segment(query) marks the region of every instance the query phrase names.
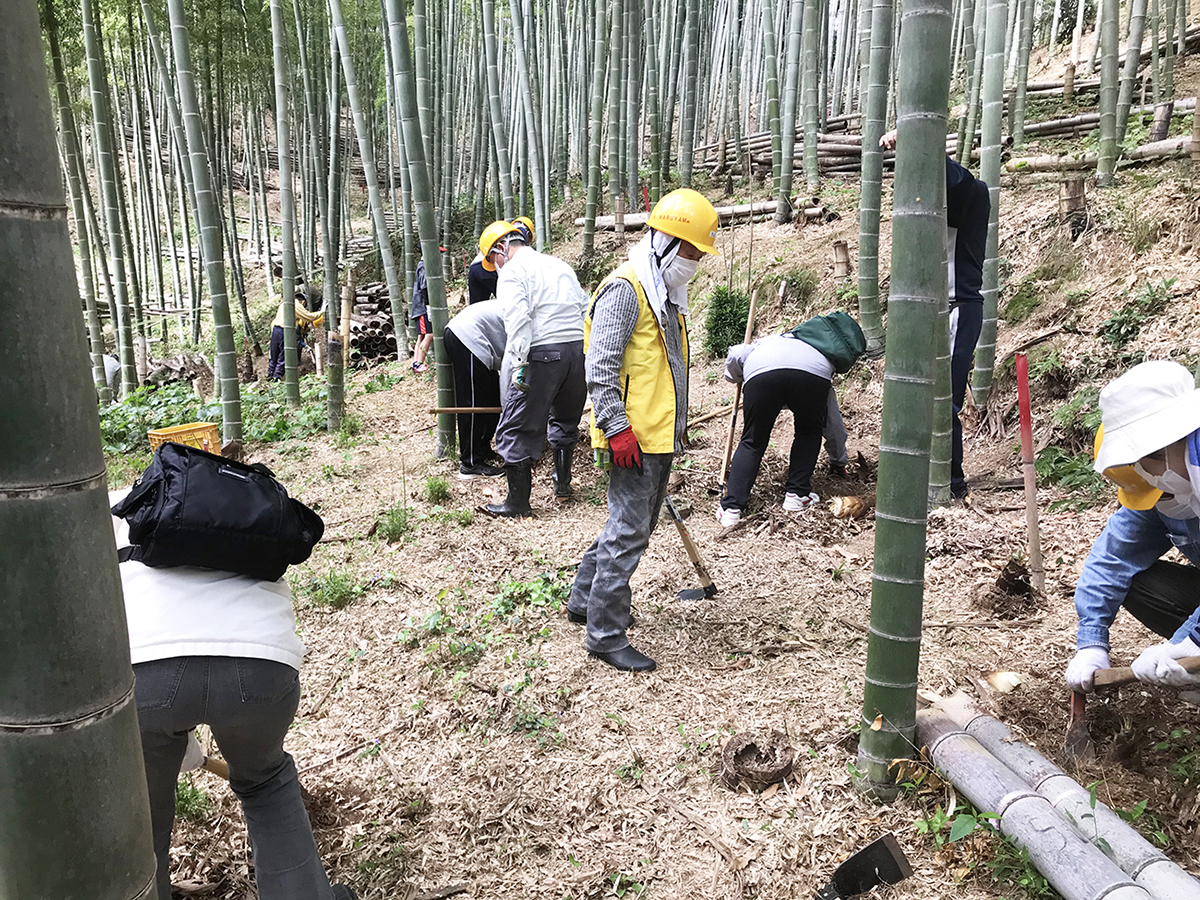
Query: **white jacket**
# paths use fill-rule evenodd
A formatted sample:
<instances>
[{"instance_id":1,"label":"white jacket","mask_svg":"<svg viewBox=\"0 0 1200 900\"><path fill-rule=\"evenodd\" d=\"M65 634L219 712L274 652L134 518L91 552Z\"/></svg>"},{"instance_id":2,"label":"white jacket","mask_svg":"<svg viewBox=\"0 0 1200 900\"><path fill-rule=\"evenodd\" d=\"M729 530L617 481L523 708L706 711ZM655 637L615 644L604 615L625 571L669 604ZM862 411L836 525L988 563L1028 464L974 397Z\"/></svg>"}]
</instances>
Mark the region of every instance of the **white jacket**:
<instances>
[{"instance_id":1,"label":"white jacket","mask_svg":"<svg viewBox=\"0 0 1200 900\"><path fill-rule=\"evenodd\" d=\"M567 263L526 246L504 264L499 273L496 298L503 312L507 342L505 363L513 368L526 365L530 348L555 343L566 343L583 340L583 322L588 300L572 268Z\"/></svg>"},{"instance_id":2,"label":"white jacket","mask_svg":"<svg viewBox=\"0 0 1200 900\"><path fill-rule=\"evenodd\" d=\"M296 621L290 589L285 579L270 582L228 572L196 567L151 568L135 560L119 564L124 596L132 664L181 656L243 657L278 661L299 670L306 649L296 633ZM112 517L117 549L130 546L128 524L122 519ZM109 491L109 505L116 505L129 490Z\"/></svg>"}]
</instances>

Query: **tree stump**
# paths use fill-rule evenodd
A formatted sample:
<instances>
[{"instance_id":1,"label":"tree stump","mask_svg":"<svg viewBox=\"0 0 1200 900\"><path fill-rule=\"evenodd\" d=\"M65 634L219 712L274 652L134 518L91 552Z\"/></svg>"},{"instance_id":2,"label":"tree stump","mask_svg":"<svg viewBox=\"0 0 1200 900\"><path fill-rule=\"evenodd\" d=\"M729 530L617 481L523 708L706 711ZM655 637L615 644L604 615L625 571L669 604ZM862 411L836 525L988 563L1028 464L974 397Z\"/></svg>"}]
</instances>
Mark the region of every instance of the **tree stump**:
<instances>
[{"instance_id":1,"label":"tree stump","mask_svg":"<svg viewBox=\"0 0 1200 900\"><path fill-rule=\"evenodd\" d=\"M834 273L835 277L842 278L848 277L851 273L851 266L847 243L841 240L833 241L834 265Z\"/></svg>"},{"instance_id":2,"label":"tree stump","mask_svg":"<svg viewBox=\"0 0 1200 900\"><path fill-rule=\"evenodd\" d=\"M722 752L722 784L736 791L741 784L759 793L772 784L784 781L793 772L795 751L781 732L773 731L763 739L746 733L736 734L729 739Z\"/></svg>"}]
</instances>

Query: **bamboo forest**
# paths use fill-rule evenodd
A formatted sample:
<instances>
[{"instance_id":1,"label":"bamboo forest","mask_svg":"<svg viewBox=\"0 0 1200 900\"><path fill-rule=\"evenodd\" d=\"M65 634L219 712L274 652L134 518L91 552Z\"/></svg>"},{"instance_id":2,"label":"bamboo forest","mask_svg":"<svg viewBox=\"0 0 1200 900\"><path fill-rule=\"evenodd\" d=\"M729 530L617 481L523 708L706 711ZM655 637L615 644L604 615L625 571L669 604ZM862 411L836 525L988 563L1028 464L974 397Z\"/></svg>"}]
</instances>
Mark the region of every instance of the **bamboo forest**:
<instances>
[{"instance_id":1,"label":"bamboo forest","mask_svg":"<svg viewBox=\"0 0 1200 900\"><path fill-rule=\"evenodd\" d=\"M0 899L315 900L822 898L1018 900L1200 900L1200 116L1200 10L1187 0L0 0L0 340Z\"/></svg>"}]
</instances>

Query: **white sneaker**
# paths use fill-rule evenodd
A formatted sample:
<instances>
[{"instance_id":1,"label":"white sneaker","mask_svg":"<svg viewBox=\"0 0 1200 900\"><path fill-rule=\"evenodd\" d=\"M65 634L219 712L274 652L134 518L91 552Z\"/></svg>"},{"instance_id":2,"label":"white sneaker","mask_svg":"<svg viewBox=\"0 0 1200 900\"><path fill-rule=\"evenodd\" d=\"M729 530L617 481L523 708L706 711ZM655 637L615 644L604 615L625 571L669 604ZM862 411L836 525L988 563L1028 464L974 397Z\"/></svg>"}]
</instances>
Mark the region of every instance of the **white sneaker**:
<instances>
[{"instance_id":1,"label":"white sneaker","mask_svg":"<svg viewBox=\"0 0 1200 900\"><path fill-rule=\"evenodd\" d=\"M722 527L730 527L736 524L740 521L742 515L741 510L731 508L727 509L718 506L716 513L717 520Z\"/></svg>"},{"instance_id":2,"label":"white sneaker","mask_svg":"<svg viewBox=\"0 0 1200 900\"><path fill-rule=\"evenodd\" d=\"M801 496L788 492L785 496L782 506L783 510L789 512L795 512L803 510L819 502L821 498L815 493L810 493L805 496Z\"/></svg>"}]
</instances>

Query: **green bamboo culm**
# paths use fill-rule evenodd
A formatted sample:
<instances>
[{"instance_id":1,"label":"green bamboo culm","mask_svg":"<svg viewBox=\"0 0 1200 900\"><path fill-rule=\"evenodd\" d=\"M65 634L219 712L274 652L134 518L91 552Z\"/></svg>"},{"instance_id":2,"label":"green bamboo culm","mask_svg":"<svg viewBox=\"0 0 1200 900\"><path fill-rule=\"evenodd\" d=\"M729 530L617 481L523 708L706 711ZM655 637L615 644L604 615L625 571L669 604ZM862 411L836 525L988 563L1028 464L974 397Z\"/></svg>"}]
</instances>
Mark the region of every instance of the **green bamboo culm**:
<instances>
[{"instance_id":1,"label":"green bamboo culm","mask_svg":"<svg viewBox=\"0 0 1200 900\"><path fill-rule=\"evenodd\" d=\"M395 71L395 93L410 177L413 203L426 274L429 316L434 335L433 345L437 375L437 405L445 408L454 406L453 373L445 352L443 336L448 317L442 256L439 250L439 232L434 212L434 199L418 114L416 85L406 23L406 14L402 0L385 0L393 64ZM437 420L436 457L443 458L454 449L456 435L454 414L440 413Z\"/></svg>"},{"instance_id":2,"label":"green bamboo culm","mask_svg":"<svg viewBox=\"0 0 1200 900\"><path fill-rule=\"evenodd\" d=\"M1113 183L1118 149L1117 126L1118 87L1119 71L1118 55L1119 49L1119 27L1120 7L1119 0L1100 0L1098 16L1100 33L1101 62L1099 102L1099 142L1096 181L1098 186L1108 186Z\"/></svg>"},{"instance_id":3,"label":"green bamboo culm","mask_svg":"<svg viewBox=\"0 0 1200 900\"><path fill-rule=\"evenodd\" d=\"M510 222L515 214L506 126L501 104L497 41L495 27L495 0L482 0L482 23L485 53L489 113L492 127L493 145L499 161L499 174L504 219ZM406 139L405 144L408 148L411 162L414 152ZM401 61L394 59L393 64L398 70ZM397 38L393 35L392 40L394 46ZM428 261L426 270L428 278Z\"/></svg>"},{"instance_id":4,"label":"green bamboo culm","mask_svg":"<svg viewBox=\"0 0 1200 900\"><path fill-rule=\"evenodd\" d=\"M810 195L818 190L820 183L818 168L818 131L821 118L820 87L822 80L823 56L820 49L820 25L822 0L805 0L803 30L803 54L804 162L806 189Z\"/></svg>"},{"instance_id":5,"label":"green bamboo culm","mask_svg":"<svg viewBox=\"0 0 1200 900\"><path fill-rule=\"evenodd\" d=\"M11 4L0 37L0 126L5 136L4 165L0 167L0 334L0 388L6 397L0 442L0 564L4 573L0 606L0 810L0 898L151 900L156 894L154 857L127 631L110 516L94 386L83 358L64 356L64 349L87 346L68 224L36 3Z\"/></svg>"},{"instance_id":6,"label":"green bamboo culm","mask_svg":"<svg viewBox=\"0 0 1200 900\"><path fill-rule=\"evenodd\" d=\"M595 222L601 194L600 177L601 137L604 113L604 77L607 55L608 28L607 23L607 8L610 0L594 0L595 12L592 84L588 136L588 184L586 193L582 258L589 259L594 253Z\"/></svg>"},{"instance_id":7,"label":"green bamboo culm","mask_svg":"<svg viewBox=\"0 0 1200 900\"><path fill-rule=\"evenodd\" d=\"M359 96L357 80L351 50L344 25L340 0L328 0L345 80L345 86L351 109L367 185L369 209L387 285L399 359L407 358L409 350L407 336L408 314L407 296L400 285L384 213L382 198L378 184L378 170L375 160L372 140Z\"/></svg>"},{"instance_id":8,"label":"green bamboo culm","mask_svg":"<svg viewBox=\"0 0 1200 900\"><path fill-rule=\"evenodd\" d=\"M193 77L188 34L181 0L167 0L177 89L187 145L187 155L196 194L196 211L200 226L200 241L213 316L216 351L216 374L220 387L222 411L222 442L240 441L242 437L241 401L237 362L237 350L229 310L223 250L223 225Z\"/></svg>"},{"instance_id":9,"label":"green bamboo culm","mask_svg":"<svg viewBox=\"0 0 1200 900\"><path fill-rule=\"evenodd\" d=\"M765 86L768 126L771 136L772 158L772 173L774 193L779 196L783 189L783 147L776 45L777 43L774 27L775 15L774 4L775 0L762 0L762 13L763 49L765 73ZM789 147L786 151L792 155L794 148Z\"/></svg>"},{"instance_id":10,"label":"green bamboo culm","mask_svg":"<svg viewBox=\"0 0 1200 900\"><path fill-rule=\"evenodd\" d=\"M867 355L876 357L884 353L885 337L879 301L879 238L882 186L883 152L878 143L884 133L892 50L893 18L892 0L874 0L871 15L869 81L866 96L866 107L863 121L861 195L859 210L859 250L858 303L859 317L867 342Z\"/></svg>"},{"instance_id":11,"label":"green bamboo culm","mask_svg":"<svg viewBox=\"0 0 1200 900\"><path fill-rule=\"evenodd\" d=\"M1121 72L1116 111L1116 142L1118 146L1124 141L1135 87L1139 80L1138 69L1142 47L1146 20L1147 0L1130 0L1129 29L1124 67Z\"/></svg>"},{"instance_id":12,"label":"green bamboo culm","mask_svg":"<svg viewBox=\"0 0 1200 900\"><path fill-rule=\"evenodd\" d=\"M897 795L892 760L912 757L923 598L927 496L934 385L934 322L947 291L945 244L945 143L952 23L951 0L907 0L903 6L897 97L898 142L894 192L893 237L889 323L892 338L885 369L871 613L857 779L858 788L885 801Z\"/></svg>"},{"instance_id":13,"label":"green bamboo culm","mask_svg":"<svg viewBox=\"0 0 1200 900\"><path fill-rule=\"evenodd\" d=\"M802 26L806 16L804 0L790 0L784 71L784 88L780 126L781 146L787 150L781 156L781 167L775 217L775 223L784 224L792 219L792 194L794 179L794 151L796 143L796 128L801 76ZM805 109L804 157L806 169L808 164L808 149L810 141L807 131L808 115L807 107L809 76L806 68L803 74ZM816 64L815 51L811 54L807 52L809 48L805 41L803 65ZM803 31L803 37L808 38L808 31Z\"/></svg>"},{"instance_id":14,"label":"green bamboo culm","mask_svg":"<svg viewBox=\"0 0 1200 900\"><path fill-rule=\"evenodd\" d=\"M699 112L698 76L700 44L700 14L701 6L699 0L685 0L686 10L686 38L684 48L684 64L679 146L681 185L690 188L692 181L697 117Z\"/></svg>"},{"instance_id":15,"label":"green bamboo culm","mask_svg":"<svg viewBox=\"0 0 1200 900\"><path fill-rule=\"evenodd\" d=\"M929 479L929 504L931 508L948 505L951 501L952 407L951 349L949 341L949 307L947 290L942 296L935 321L934 342L935 359L934 363L935 379L934 388L933 429L931 437ZM953 252L951 243L947 248L947 252Z\"/></svg>"},{"instance_id":16,"label":"green bamboo culm","mask_svg":"<svg viewBox=\"0 0 1200 900\"><path fill-rule=\"evenodd\" d=\"M270 0L270 13L273 50L274 84L276 103L276 120L282 255L282 298L285 377L285 395L288 406L299 407L300 401L297 364L296 323L294 303L296 267L294 231L295 227L295 201L291 162L291 148L288 109L288 88L289 76L286 53L287 41L280 0Z\"/></svg>"},{"instance_id":17,"label":"green bamboo culm","mask_svg":"<svg viewBox=\"0 0 1200 900\"><path fill-rule=\"evenodd\" d=\"M128 396L138 385L133 346L133 332L119 213L120 196L113 155L111 120L108 101L108 88L103 56L103 42L98 15L92 0L81 0L82 27L86 56L92 110L93 130L99 190L98 203L103 212L103 224L107 236L114 308L111 315L121 366L121 397Z\"/></svg>"},{"instance_id":18,"label":"green bamboo culm","mask_svg":"<svg viewBox=\"0 0 1200 900\"><path fill-rule=\"evenodd\" d=\"M1011 116L1012 123L1010 129L1014 146L1019 147L1024 144L1024 132L1026 113L1026 97L1029 63L1033 40L1034 24L1034 0L1022 0L1021 31L1017 54L1017 64Z\"/></svg>"},{"instance_id":19,"label":"green bamboo culm","mask_svg":"<svg viewBox=\"0 0 1200 900\"><path fill-rule=\"evenodd\" d=\"M997 331L997 316L999 289L998 227L1000 200L1001 135L1003 110L1004 37L1007 21L1007 6L1004 0L988 0L985 33L983 84L981 102L981 156L980 177L988 186L991 206L982 276L983 318L980 335L976 346L971 388L976 406L981 410L986 406L992 383Z\"/></svg>"}]
</instances>

